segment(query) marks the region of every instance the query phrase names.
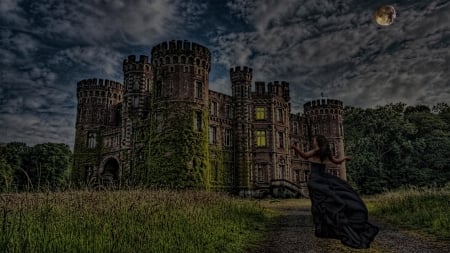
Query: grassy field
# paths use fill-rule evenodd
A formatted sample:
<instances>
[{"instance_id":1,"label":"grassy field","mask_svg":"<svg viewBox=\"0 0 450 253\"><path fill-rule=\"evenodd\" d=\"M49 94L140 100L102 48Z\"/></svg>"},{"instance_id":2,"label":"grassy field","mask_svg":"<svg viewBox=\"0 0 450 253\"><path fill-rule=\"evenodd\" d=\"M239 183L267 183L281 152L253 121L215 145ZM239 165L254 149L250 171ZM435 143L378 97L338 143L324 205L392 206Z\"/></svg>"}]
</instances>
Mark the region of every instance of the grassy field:
<instances>
[{"instance_id":1,"label":"grassy field","mask_svg":"<svg viewBox=\"0 0 450 253\"><path fill-rule=\"evenodd\" d=\"M191 191L180 192L136 190L132 191L100 192L78 191L59 193L40 193L4 194L0 195L0 252L244 252L251 245L261 239L265 227L274 215L254 201L232 198L223 194Z\"/></svg>"},{"instance_id":2,"label":"grassy field","mask_svg":"<svg viewBox=\"0 0 450 253\"><path fill-rule=\"evenodd\" d=\"M450 240L450 189L404 189L390 192L376 196L365 198L370 214L376 216L382 220L394 225L405 228L410 228L428 233L433 235L439 239Z\"/></svg>"}]
</instances>

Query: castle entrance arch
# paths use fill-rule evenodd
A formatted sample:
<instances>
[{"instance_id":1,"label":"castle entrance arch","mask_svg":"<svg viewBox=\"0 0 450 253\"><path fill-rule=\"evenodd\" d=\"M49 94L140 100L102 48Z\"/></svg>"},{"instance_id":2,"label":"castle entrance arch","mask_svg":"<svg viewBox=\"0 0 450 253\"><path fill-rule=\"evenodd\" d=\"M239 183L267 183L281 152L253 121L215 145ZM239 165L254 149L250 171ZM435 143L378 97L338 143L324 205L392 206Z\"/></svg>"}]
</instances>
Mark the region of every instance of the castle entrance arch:
<instances>
[{"instance_id":1,"label":"castle entrance arch","mask_svg":"<svg viewBox=\"0 0 450 253\"><path fill-rule=\"evenodd\" d=\"M117 183L119 179L119 171L120 169L118 161L114 158L111 157L106 160L105 161L102 169L100 174L101 180L104 185L113 185Z\"/></svg>"}]
</instances>

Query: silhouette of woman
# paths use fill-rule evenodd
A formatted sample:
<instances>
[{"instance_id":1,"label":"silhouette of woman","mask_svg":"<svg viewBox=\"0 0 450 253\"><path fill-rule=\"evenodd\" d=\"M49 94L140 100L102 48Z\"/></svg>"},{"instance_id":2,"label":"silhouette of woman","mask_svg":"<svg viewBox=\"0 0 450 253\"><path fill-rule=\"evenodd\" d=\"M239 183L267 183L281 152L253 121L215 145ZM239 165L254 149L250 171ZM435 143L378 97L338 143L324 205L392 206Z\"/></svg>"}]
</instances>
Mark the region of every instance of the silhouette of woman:
<instances>
[{"instance_id":1,"label":"silhouette of woman","mask_svg":"<svg viewBox=\"0 0 450 253\"><path fill-rule=\"evenodd\" d=\"M354 248L369 248L370 244L378 233L379 229L368 222L368 212L366 206L359 196L346 181L325 172L325 162L328 160L336 164L340 164L345 161L349 161L351 158L347 156L337 159L332 156L328 141L323 135L318 135L313 138L313 149L307 152L303 152L293 145L290 147L302 157L311 161L311 173L307 184L311 201L311 208L315 230L315 236L322 238L328 238L339 239L345 245Z\"/></svg>"}]
</instances>

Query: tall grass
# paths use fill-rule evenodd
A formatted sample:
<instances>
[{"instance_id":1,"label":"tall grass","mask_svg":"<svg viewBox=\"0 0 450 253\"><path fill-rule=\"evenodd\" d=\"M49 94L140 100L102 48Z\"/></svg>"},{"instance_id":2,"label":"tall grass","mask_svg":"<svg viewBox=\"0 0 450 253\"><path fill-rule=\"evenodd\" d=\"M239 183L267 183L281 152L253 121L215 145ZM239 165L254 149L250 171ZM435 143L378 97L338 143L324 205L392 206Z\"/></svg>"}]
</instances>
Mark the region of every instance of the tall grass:
<instances>
[{"instance_id":1,"label":"tall grass","mask_svg":"<svg viewBox=\"0 0 450 253\"><path fill-rule=\"evenodd\" d=\"M244 252L251 244L256 242L261 238L264 226L271 218L271 214L255 202L232 198L222 194L191 191L180 192L165 191L136 190L132 191L100 192L78 191L59 193L39 193L6 194L0 195L0 252Z\"/></svg>"},{"instance_id":2,"label":"tall grass","mask_svg":"<svg viewBox=\"0 0 450 253\"><path fill-rule=\"evenodd\" d=\"M406 188L395 191L386 193L373 197L367 199L367 203L370 213L386 221L396 225L420 230L435 235L438 239L450 240L450 189L446 188L439 189L433 188Z\"/></svg>"}]
</instances>

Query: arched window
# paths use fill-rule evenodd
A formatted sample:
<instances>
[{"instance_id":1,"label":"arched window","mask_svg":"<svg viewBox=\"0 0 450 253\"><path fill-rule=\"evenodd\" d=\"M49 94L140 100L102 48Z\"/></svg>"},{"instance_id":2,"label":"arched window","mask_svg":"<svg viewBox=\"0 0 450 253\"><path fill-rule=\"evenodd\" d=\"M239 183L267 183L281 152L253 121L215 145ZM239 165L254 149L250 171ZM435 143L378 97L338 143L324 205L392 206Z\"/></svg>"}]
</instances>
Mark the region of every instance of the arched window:
<instances>
[{"instance_id":1,"label":"arched window","mask_svg":"<svg viewBox=\"0 0 450 253\"><path fill-rule=\"evenodd\" d=\"M181 56L181 63L184 64L186 63L186 57L185 56Z\"/></svg>"},{"instance_id":2,"label":"arched window","mask_svg":"<svg viewBox=\"0 0 450 253\"><path fill-rule=\"evenodd\" d=\"M166 64L170 64L170 57L166 57L165 62Z\"/></svg>"}]
</instances>

